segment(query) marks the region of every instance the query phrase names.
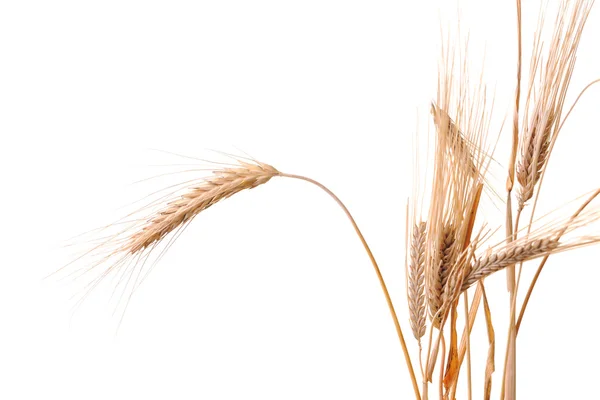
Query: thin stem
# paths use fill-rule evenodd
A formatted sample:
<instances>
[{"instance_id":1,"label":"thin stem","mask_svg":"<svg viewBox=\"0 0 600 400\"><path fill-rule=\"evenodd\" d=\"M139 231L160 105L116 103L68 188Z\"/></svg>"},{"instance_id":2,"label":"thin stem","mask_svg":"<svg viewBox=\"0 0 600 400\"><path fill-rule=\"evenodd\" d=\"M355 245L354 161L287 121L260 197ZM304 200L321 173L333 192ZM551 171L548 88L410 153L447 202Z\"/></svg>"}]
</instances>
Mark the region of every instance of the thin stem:
<instances>
[{"instance_id":1,"label":"thin stem","mask_svg":"<svg viewBox=\"0 0 600 400\"><path fill-rule=\"evenodd\" d=\"M524 314L534 287L537 280L550 255L546 255L542 260L530 285L526 296L524 300L516 326L516 331L518 332ZM570 221L573 221L600 193L600 189L598 189L585 201L575 213L571 216ZM570 224L566 224L562 231L559 232L555 240L559 240L566 230Z\"/></svg>"},{"instance_id":2,"label":"thin stem","mask_svg":"<svg viewBox=\"0 0 600 400\"><path fill-rule=\"evenodd\" d=\"M471 360L470 335L471 332L468 319L467 318L465 325L465 330L467 334L466 336L467 340L466 344L467 354L467 371L468 393L468 399L472 400L472 383ZM465 316L469 316L469 309L468 296L466 290L463 294L464 298L464 306Z\"/></svg>"},{"instance_id":3,"label":"thin stem","mask_svg":"<svg viewBox=\"0 0 600 400\"><path fill-rule=\"evenodd\" d=\"M469 333L473 328L474 324L477 314L478 309L481 301L484 290L482 281L478 281L478 284L472 300L470 309L468 315L468 321ZM467 346L467 331L465 328L461 337L461 341L459 349L459 365L462 365L462 363L466 354ZM456 380L450 390L450 394L449 398L454 399L457 388L458 376L460 373L460 368L457 374Z\"/></svg>"},{"instance_id":4,"label":"thin stem","mask_svg":"<svg viewBox=\"0 0 600 400\"><path fill-rule=\"evenodd\" d=\"M423 376L425 372L423 367L422 350L422 344L421 339L418 340L419 354L419 364L422 377Z\"/></svg>"},{"instance_id":5,"label":"thin stem","mask_svg":"<svg viewBox=\"0 0 600 400\"><path fill-rule=\"evenodd\" d=\"M444 394L443 390L444 386L443 383L445 370L444 369L444 362L446 350L446 346L444 338L442 334L441 339L441 359L440 366L439 387L439 399L443 399L444 398Z\"/></svg>"},{"instance_id":6,"label":"thin stem","mask_svg":"<svg viewBox=\"0 0 600 400\"><path fill-rule=\"evenodd\" d=\"M519 131L520 94L521 90L522 53L521 3L521 0L516 0L517 18L517 44L518 48L517 59L517 84L515 92L515 106L513 118L513 126L512 145L510 157L508 175L506 185L506 190L510 196L514 184L515 166L518 147Z\"/></svg>"},{"instance_id":7,"label":"thin stem","mask_svg":"<svg viewBox=\"0 0 600 400\"><path fill-rule=\"evenodd\" d=\"M422 392L423 396L423 400L428 400L428 383L427 379L423 379L423 387Z\"/></svg>"},{"instance_id":8,"label":"thin stem","mask_svg":"<svg viewBox=\"0 0 600 400\"><path fill-rule=\"evenodd\" d=\"M512 221L512 198L511 194L514 183L516 157L518 146L521 79L522 61L522 35L521 12L521 0L516 0L517 22L517 44L518 48L517 61L517 84L515 94L515 107L513 121L513 137L507 182L507 198L506 223L507 241L512 241L514 238L514 233ZM514 306L516 298L515 265L507 267L507 284L510 295L511 313L511 318L509 322L511 335L508 341L507 350L507 356L510 352L510 362L507 367L505 363L504 378L509 375L506 383L508 391L508 399L514 400L516 397L516 342L514 310ZM505 398L503 393L501 399Z\"/></svg>"},{"instance_id":9,"label":"thin stem","mask_svg":"<svg viewBox=\"0 0 600 400\"><path fill-rule=\"evenodd\" d=\"M541 261L529 287L523 302L518 319L516 325L516 332L518 333L525 311L532 293L536 283L550 255L546 255Z\"/></svg>"},{"instance_id":10,"label":"thin stem","mask_svg":"<svg viewBox=\"0 0 600 400\"><path fill-rule=\"evenodd\" d=\"M431 357L432 352L434 350L437 358L437 346L432 350L433 338L433 332L434 328L433 323L430 324L428 340L428 346L426 354L427 354L425 365L425 374L422 375L423 381L423 400L428 400L428 384L432 376L435 365L435 359L432 360ZM439 345L439 339L435 342L435 346ZM431 361L434 364L430 365Z\"/></svg>"},{"instance_id":11,"label":"thin stem","mask_svg":"<svg viewBox=\"0 0 600 400\"><path fill-rule=\"evenodd\" d=\"M350 212L340 199L330 190L322 184L310 178L298 175L281 173L279 176L306 181L319 187L332 197L343 210L350 221L354 229L365 249L375 270L393 320L401 345L412 382L413 387L415 394L417 400L421 400L421 398L415 374L403 333L388 290L378 265L364 237Z\"/></svg>"},{"instance_id":12,"label":"thin stem","mask_svg":"<svg viewBox=\"0 0 600 400\"><path fill-rule=\"evenodd\" d=\"M512 197L511 192L507 192L506 209L506 222L505 220L506 228L506 239L507 245L514 240L513 218L512 215ZM507 288L511 295L514 291L515 281L515 266L513 265L508 267L507 268Z\"/></svg>"},{"instance_id":13,"label":"thin stem","mask_svg":"<svg viewBox=\"0 0 600 400\"><path fill-rule=\"evenodd\" d=\"M514 399L516 396L516 389L514 380L516 377L516 326L515 322L516 304L516 296L511 296L510 309L510 319L511 323L509 324L507 338L507 348L505 353L503 378L502 383L501 399L505 399L505 395L510 396ZM508 376L509 367L512 368L512 375Z\"/></svg>"},{"instance_id":14,"label":"thin stem","mask_svg":"<svg viewBox=\"0 0 600 400\"><path fill-rule=\"evenodd\" d=\"M509 325L507 345L506 349L503 373L502 388L502 392L501 399L505 399L505 388L508 392L507 395L516 398L516 322L515 318L516 312L516 297L522 269L522 262L519 267L518 277L515 281L515 265L511 266L512 270L512 286L510 292ZM516 214L514 226L513 228L511 218L511 229L512 233L507 240L509 243L516 240L520 218L523 209L519 207Z\"/></svg>"}]
</instances>

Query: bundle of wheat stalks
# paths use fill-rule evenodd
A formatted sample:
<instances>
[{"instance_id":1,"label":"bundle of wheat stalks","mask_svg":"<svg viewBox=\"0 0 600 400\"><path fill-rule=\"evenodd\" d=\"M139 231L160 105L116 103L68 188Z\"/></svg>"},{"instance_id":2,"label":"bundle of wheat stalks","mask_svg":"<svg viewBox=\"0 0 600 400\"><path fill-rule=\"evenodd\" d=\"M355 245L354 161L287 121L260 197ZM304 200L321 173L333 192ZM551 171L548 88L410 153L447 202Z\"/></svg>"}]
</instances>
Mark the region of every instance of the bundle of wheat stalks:
<instances>
[{"instance_id":1,"label":"bundle of wheat stalks","mask_svg":"<svg viewBox=\"0 0 600 400\"><path fill-rule=\"evenodd\" d=\"M563 218L551 217L538 224L534 223L534 213L540 186L556 140L574 104L563 114L565 99L575 64L577 50L585 23L592 6L593 0L563 1L556 14L551 42L542 47L540 26L534 39L528 79L521 88L521 5L517 0L517 20L519 29L517 78L513 123L508 127L512 134L511 154L507 155L508 170L504 195L490 186L486 175L492 162L494 144L489 140L490 116L483 83L471 86L463 59L456 61L446 48L440 62L436 99L429 105L434 128L433 155L428 166L430 173L415 183L414 194L409 202L407 224L407 296L411 330L416 342L418 361L411 360L409 349L381 272L362 234L347 208L328 188L310 178L284 173L269 165L252 159L237 157L235 163L215 169L212 175L160 200L158 209L103 239L88 254L100 255L99 259L82 269L80 276L89 276L89 271L100 271L88 283L88 292L109 275L116 275L124 293L133 293L150 269L147 262L151 255L158 253L155 262L197 214L214 204L243 190L257 187L277 177L305 180L316 185L328 193L345 212L369 256L384 293L403 350L416 399L435 397L454 400L460 374L466 374L468 397L472 398L469 336L482 302L489 342L483 398L490 398L495 361L495 334L484 283L486 277L500 270L506 270L510 303L506 307L510 326L500 374L502 399L516 399L516 340L528 301L537 279L549 255L600 242L600 235L580 234L581 228L599 220L600 209L591 203L600 191L586 195L573 213ZM484 199L499 196L505 201L506 227L490 227L477 214ZM540 259L535 279L527 285L519 279L523 262ZM519 227L522 214L528 205L532 206L528 223ZM516 304L518 289L529 286L523 304ZM492 233L502 232L496 244L490 243ZM108 268L97 268L108 260ZM459 327L459 318L467 322Z\"/></svg>"}]
</instances>

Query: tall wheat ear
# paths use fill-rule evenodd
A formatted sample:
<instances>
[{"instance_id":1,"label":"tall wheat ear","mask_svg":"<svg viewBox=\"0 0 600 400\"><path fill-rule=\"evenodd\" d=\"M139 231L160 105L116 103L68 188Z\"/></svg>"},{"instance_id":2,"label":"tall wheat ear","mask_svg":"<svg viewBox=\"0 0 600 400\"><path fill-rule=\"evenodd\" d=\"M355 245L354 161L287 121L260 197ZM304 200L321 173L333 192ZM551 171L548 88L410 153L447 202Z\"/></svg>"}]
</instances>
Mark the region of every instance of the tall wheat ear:
<instances>
[{"instance_id":1,"label":"tall wheat ear","mask_svg":"<svg viewBox=\"0 0 600 400\"><path fill-rule=\"evenodd\" d=\"M423 377L422 394L427 398L436 364L439 365L439 398L451 398L457 382L463 355L458 345L457 304L454 294L460 294L465 264L460 257L469 247L482 193L485 187L486 177L493 153L489 138L490 113L491 108L487 101L485 85L481 81L475 86L468 78L467 48L458 49L448 43L443 46L438 71L437 96L430 109L435 131L433 142L434 154L430 179L431 187L428 199L425 275L428 311L432 322L430 330ZM471 381L470 364L470 352L467 352L467 380Z\"/></svg>"},{"instance_id":2,"label":"tall wheat ear","mask_svg":"<svg viewBox=\"0 0 600 400\"><path fill-rule=\"evenodd\" d=\"M425 277L429 314L432 318L434 326L438 327L443 317L439 312L443 302L444 292L449 275L456 266L457 258L469 241L475 214L493 153L490 149L488 134L489 130L489 108L484 84L473 86L467 78L469 74L465 55L459 50L448 44L442 50L438 71L438 92L435 101L431 103L430 111L435 128L433 169L427 219L427 246ZM461 54L461 59L455 59L454 54Z\"/></svg>"},{"instance_id":3,"label":"tall wheat ear","mask_svg":"<svg viewBox=\"0 0 600 400\"><path fill-rule=\"evenodd\" d=\"M408 267L407 279L408 289L408 300L410 323L413 335L420 343L420 339L425 335L426 325L425 281L424 283L425 275L424 271L425 263L425 254L426 222L417 222L412 229L410 247L410 259Z\"/></svg>"}]
</instances>

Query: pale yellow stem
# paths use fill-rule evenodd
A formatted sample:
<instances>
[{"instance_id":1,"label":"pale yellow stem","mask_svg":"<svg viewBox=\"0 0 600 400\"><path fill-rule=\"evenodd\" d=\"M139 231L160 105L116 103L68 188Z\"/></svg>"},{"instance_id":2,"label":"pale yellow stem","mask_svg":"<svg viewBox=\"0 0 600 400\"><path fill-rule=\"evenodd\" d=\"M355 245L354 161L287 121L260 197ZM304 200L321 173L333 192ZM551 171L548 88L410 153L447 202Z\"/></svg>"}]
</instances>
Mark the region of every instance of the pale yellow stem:
<instances>
[{"instance_id":1,"label":"pale yellow stem","mask_svg":"<svg viewBox=\"0 0 600 400\"><path fill-rule=\"evenodd\" d=\"M310 178L298 175L281 173L279 176L306 181L319 187L332 197L342 209L350 221L363 246L369 257L374 268L381 287L383 292L399 338L411 379L416 399L421 400L421 398L415 374L403 333L388 290L378 265L363 235L354 219L348 209L336 195L324 185Z\"/></svg>"}]
</instances>

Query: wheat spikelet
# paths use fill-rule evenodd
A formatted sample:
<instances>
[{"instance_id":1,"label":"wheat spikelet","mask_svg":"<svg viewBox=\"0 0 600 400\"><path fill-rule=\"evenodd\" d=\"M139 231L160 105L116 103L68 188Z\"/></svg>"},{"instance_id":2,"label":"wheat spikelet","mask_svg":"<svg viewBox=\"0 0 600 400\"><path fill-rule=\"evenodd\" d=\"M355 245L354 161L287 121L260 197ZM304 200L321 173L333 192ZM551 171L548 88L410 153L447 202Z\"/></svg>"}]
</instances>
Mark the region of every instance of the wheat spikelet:
<instances>
[{"instance_id":1,"label":"wheat spikelet","mask_svg":"<svg viewBox=\"0 0 600 400\"><path fill-rule=\"evenodd\" d=\"M421 222L414 225L412 235L410 250L410 260L408 278L408 300L411 328L414 336L418 341L425 333L426 327L425 308L425 295L424 293L425 285L424 281L425 277L425 254L426 232L426 222Z\"/></svg>"},{"instance_id":2,"label":"wheat spikelet","mask_svg":"<svg viewBox=\"0 0 600 400\"><path fill-rule=\"evenodd\" d=\"M267 164L259 163L249 163L240 161L240 168L226 168L215 171L213 176L197 186L191 188L178 199L168 202L166 206L148 219L144 226L136 232L132 234L121 250L131 254L135 254L153 245L201 212L216 203L246 189L250 189L268 182L274 176L280 174L275 168Z\"/></svg>"}]
</instances>

